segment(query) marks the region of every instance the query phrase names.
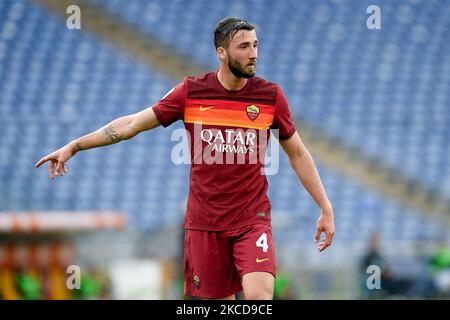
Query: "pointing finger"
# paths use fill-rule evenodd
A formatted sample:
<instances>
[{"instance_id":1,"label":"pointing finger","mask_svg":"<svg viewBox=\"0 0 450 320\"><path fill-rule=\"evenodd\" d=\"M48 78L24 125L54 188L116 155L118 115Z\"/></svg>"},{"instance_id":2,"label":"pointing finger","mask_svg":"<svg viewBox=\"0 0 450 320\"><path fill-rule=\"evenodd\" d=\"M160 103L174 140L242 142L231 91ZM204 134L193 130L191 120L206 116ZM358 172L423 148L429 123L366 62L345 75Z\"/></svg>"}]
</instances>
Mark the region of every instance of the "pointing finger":
<instances>
[{"instance_id":1,"label":"pointing finger","mask_svg":"<svg viewBox=\"0 0 450 320\"><path fill-rule=\"evenodd\" d=\"M36 168L40 167L41 165L47 161L48 161L47 157L44 157L40 159L35 165Z\"/></svg>"}]
</instances>

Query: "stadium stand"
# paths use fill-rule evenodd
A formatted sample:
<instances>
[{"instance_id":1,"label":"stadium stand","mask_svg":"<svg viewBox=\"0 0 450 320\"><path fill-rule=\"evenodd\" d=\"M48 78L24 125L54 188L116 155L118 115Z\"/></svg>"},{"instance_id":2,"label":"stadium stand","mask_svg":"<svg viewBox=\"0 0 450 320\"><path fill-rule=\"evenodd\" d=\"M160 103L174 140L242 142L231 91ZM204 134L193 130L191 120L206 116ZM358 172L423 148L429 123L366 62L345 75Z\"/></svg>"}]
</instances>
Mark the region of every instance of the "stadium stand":
<instances>
[{"instance_id":1,"label":"stadium stand","mask_svg":"<svg viewBox=\"0 0 450 320\"><path fill-rule=\"evenodd\" d=\"M260 44L259 74L282 85L289 99L294 114L318 126L349 145L399 171L450 197L450 148L449 113L445 111L449 103L450 71L450 45L447 38L450 27L450 8L446 0L418 1L377 1L382 9L382 30L372 32L366 28L366 9L373 2L356 0L314 1L298 1L292 0L275 2L268 0L239 1L235 0L217 3L206 1L135 1L126 4L118 0L94 0L128 22L174 46L181 52L194 57L215 67L217 62L212 41L212 31L219 20L228 15L244 17L257 25Z\"/></svg>"},{"instance_id":2,"label":"stadium stand","mask_svg":"<svg viewBox=\"0 0 450 320\"><path fill-rule=\"evenodd\" d=\"M149 4L142 0L129 3L95 0L99 4L178 48L180 52L216 67L211 32L219 19L230 14L244 16L258 25L261 45L260 75L278 82L285 88L295 116L318 125L329 133L397 168L415 176L428 185L450 195L448 114L444 108L448 104L449 66L448 44L439 32L449 27L449 7L433 0L417 17L404 18L390 35L372 34L359 24L365 24L365 1L357 2L363 13L359 15L339 5L340 1L322 2L281 2L273 8L270 1L225 2L212 6L208 1L153 1ZM176 82L91 34L60 27L65 23L38 5L25 1L1 1L0 6L0 182L0 210L60 210L118 209L129 213L132 225L147 231L180 222L188 187L188 166L175 166L170 160L171 131L160 128L109 148L93 150L82 154L69 162L69 175L51 182L45 169L32 171L33 165L43 154L101 126L118 116L138 111L161 98ZM397 203L385 199L325 167L318 166L336 211L338 241L366 240L372 230L377 229L388 239L424 239L439 237L445 230L435 222ZM287 220L278 237L309 242L315 222L315 205L298 181L283 155L279 174L269 177L274 223L281 226ZM413 1L408 4L385 2L387 27L394 8L412 13ZM440 80L433 86L417 77L418 72ZM434 36L429 47L423 50L423 37ZM412 18L420 22L419 26L410 25ZM181 33L176 26L185 25Z\"/></svg>"}]
</instances>

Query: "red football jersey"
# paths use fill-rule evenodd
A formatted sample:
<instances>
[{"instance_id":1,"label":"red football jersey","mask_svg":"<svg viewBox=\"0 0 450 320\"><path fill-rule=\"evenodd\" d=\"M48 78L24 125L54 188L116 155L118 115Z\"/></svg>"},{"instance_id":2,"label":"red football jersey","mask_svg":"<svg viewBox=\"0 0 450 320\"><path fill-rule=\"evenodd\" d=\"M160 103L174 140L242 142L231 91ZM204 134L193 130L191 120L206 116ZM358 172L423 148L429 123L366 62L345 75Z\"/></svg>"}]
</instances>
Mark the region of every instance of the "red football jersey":
<instances>
[{"instance_id":1,"label":"red football jersey","mask_svg":"<svg viewBox=\"0 0 450 320\"><path fill-rule=\"evenodd\" d=\"M197 77L187 77L152 107L161 124L166 127L177 120L183 120L190 145L191 159L190 184L186 215L184 222L185 228L212 231L226 231L257 223L270 224L270 215L271 205L267 195L268 183L264 171L264 161L271 128L279 130L279 139L286 139L292 136L296 130L287 101L280 87L276 84L255 76L249 79L244 87L237 91L231 91L224 88L217 79L217 72L213 72Z\"/></svg>"}]
</instances>

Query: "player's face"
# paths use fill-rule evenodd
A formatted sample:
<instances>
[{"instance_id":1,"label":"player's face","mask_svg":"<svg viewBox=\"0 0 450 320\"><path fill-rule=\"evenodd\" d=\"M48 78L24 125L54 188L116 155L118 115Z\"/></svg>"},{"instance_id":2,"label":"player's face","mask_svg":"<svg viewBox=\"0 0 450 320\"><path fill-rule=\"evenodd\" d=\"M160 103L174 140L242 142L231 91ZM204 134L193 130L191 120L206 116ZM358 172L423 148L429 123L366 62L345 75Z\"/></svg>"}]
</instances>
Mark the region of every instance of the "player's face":
<instances>
[{"instance_id":1,"label":"player's face","mask_svg":"<svg viewBox=\"0 0 450 320\"><path fill-rule=\"evenodd\" d=\"M254 76L256 71L257 51L257 47L258 43L255 30L239 30L234 36L230 42L227 51L227 63L230 70L236 77L243 78L250 78Z\"/></svg>"}]
</instances>

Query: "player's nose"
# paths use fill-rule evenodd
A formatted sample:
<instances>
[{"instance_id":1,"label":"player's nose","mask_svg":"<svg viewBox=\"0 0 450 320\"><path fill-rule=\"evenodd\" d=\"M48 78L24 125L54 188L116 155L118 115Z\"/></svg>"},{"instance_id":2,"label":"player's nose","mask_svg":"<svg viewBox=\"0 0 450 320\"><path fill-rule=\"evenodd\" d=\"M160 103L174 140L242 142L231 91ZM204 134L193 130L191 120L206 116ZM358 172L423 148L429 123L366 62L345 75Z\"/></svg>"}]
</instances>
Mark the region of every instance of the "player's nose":
<instances>
[{"instance_id":1,"label":"player's nose","mask_svg":"<svg viewBox=\"0 0 450 320\"><path fill-rule=\"evenodd\" d=\"M257 48L253 47L251 47L250 50L249 55L249 59L255 62L256 64L257 54Z\"/></svg>"}]
</instances>

